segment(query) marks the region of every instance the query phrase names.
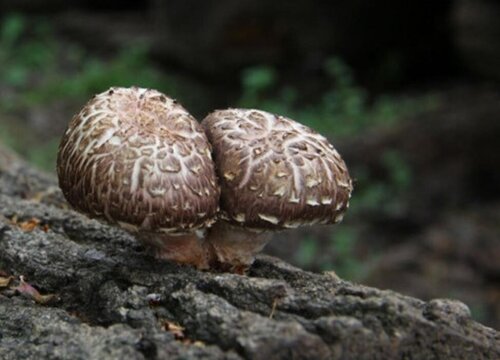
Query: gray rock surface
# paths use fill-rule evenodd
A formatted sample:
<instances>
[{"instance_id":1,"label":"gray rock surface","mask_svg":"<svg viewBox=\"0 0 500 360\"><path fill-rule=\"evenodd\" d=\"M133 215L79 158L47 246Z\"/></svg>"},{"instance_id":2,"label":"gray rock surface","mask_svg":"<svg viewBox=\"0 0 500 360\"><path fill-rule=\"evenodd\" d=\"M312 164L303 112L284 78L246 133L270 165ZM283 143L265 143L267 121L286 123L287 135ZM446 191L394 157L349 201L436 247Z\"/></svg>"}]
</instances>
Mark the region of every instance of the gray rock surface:
<instances>
[{"instance_id":1,"label":"gray rock surface","mask_svg":"<svg viewBox=\"0 0 500 360\"><path fill-rule=\"evenodd\" d=\"M76 213L68 208L57 188L55 179L31 168L15 157L0 149L0 277L14 276L11 285L0 287L0 359L348 359L500 359L500 334L473 321L466 306L458 301L439 299L426 302L390 291L385 291L343 281L333 274L316 274L303 271L272 257L260 256L247 276L199 272L193 269L155 260L129 234ZM20 284L20 275L43 295L55 294L49 302L37 302L25 292L14 289Z\"/></svg>"}]
</instances>

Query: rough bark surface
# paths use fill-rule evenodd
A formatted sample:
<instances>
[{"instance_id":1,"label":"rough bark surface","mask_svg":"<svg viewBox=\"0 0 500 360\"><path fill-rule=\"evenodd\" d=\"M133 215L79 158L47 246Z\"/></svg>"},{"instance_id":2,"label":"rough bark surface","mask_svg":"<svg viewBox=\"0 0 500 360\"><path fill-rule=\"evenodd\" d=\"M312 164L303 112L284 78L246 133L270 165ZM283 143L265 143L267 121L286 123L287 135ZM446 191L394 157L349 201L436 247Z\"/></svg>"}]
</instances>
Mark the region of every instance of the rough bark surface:
<instances>
[{"instance_id":1,"label":"rough bark surface","mask_svg":"<svg viewBox=\"0 0 500 360\"><path fill-rule=\"evenodd\" d=\"M216 359L485 359L500 358L500 336L496 331L473 321L466 306L458 301L439 299L426 302L390 291L384 291L346 282L331 274L316 274L303 271L274 258L260 256L247 276L202 272L153 259L129 234L86 217L68 209L52 177L38 172L7 152L0 149L0 278L14 277L8 285L0 285L0 359L180 359L193 358ZM21 275L42 294L56 294L50 301L33 301L33 293L19 290Z\"/></svg>"}]
</instances>

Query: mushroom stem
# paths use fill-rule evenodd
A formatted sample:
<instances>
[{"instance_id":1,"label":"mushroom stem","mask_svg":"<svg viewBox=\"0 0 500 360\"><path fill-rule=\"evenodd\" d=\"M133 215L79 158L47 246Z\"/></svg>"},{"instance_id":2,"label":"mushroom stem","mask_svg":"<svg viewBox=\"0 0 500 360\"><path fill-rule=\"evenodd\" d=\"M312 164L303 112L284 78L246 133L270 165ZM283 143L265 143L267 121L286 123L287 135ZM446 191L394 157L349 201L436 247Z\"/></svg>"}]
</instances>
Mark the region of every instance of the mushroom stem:
<instances>
[{"instance_id":1,"label":"mushroom stem","mask_svg":"<svg viewBox=\"0 0 500 360\"><path fill-rule=\"evenodd\" d=\"M219 221L210 228L206 237L206 241L213 251L211 267L223 271L227 271L242 274L248 269L253 262L256 254L260 252L271 239L273 233L260 230L250 229L232 225L225 221Z\"/></svg>"},{"instance_id":2,"label":"mushroom stem","mask_svg":"<svg viewBox=\"0 0 500 360\"><path fill-rule=\"evenodd\" d=\"M203 270L209 268L209 260L210 252L201 238L195 232L191 233L178 235L152 232L147 232L137 234L139 240L149 247L153 249L156 258L171 261L182 264L191 265Z\"/></svg>"}]
</instances>

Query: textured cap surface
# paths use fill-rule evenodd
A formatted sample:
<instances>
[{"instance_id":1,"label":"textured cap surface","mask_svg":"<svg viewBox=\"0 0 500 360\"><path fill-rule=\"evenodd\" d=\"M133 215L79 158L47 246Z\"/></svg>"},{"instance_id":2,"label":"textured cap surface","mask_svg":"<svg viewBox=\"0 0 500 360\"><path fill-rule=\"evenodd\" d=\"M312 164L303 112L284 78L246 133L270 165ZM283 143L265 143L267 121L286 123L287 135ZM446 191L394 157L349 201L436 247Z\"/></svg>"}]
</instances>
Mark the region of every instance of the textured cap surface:
<instances>
[{"instance_id":1,"label":"textured cap surface","mask_svg":"<svg viewBox=\"0 0 500 360\"><path fill-rule=\"evenodd\" d=\"M72 120L60 144L57 162L57 169L60 186L66 198L74 208L93 217L104 218L131 230L138 228L169 233L187 232L211 223L218 209L219 191L211 154L211 147L200 125L180 104L157 91L138 88L113 88L93 97Z\"/></svg>"},{"instance_id":2,"label":"textured cap surface","mask_svg":"<svg viewBox=\"0 0 500 360\"><path fill-rule=\"evenodd\" d=\"M202 124L213 147L216 168L221 182L221 211L223 218L233 223L253 228L266 228L270 229L293 228L303 225L336 223L340 221L347 207L352 189L352 183L345 164L338 153L326 138L309 128L283 116L278 116L259 110L235 109L214 111L204 119Z\"/></svg>"}]
</instances>

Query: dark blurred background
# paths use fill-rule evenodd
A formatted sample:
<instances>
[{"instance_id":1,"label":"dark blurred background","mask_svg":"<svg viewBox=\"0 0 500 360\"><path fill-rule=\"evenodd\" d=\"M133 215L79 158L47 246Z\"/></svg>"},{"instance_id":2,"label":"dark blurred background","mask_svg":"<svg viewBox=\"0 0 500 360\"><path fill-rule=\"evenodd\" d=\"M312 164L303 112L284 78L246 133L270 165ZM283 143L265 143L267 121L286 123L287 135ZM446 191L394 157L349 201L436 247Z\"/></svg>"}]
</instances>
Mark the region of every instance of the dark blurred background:
<instances>
[{"instance_id":1,"label":"dark blurred background","mask_svg":"<svg viewBox=\"0 0 500 360\"><path fill-rule=\"evenodd\" d=\"M342 225L312 228L277 235L266 251L312 271L334 271L344 278L424 298L449 297L460 299L470 307L476 320L500 328L500 20L500 2L491 0L392 1L300 0L290 2L266 0L172 0L168 1L84 0L0 0L0 140L46 171L54 172L57 143L67 123L92 94L106 90L110 86L139 86L156 88L177 99L201 120L210 110L231 106L254 107L287 115L312 127L329 137L348 163L355 186L351 207Z\"/></svg>"}]
</instances>

